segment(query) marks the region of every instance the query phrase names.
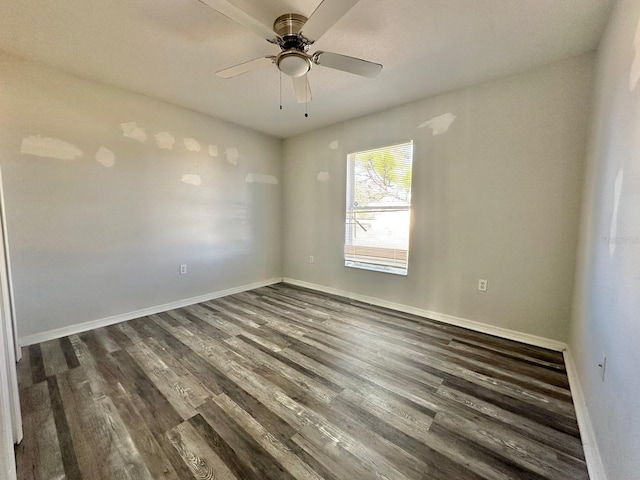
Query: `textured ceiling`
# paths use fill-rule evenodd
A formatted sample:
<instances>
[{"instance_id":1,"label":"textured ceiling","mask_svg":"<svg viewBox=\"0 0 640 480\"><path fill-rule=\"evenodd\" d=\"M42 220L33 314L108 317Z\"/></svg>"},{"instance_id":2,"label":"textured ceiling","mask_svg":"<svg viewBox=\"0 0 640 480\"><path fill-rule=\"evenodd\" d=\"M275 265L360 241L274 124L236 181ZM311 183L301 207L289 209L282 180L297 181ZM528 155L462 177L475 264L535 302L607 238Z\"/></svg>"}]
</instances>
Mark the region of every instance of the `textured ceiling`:
<instances>
[{"instance_id":1,"label":"textured ceiling","mask_svg":"<svg viewBox=\"0 0 640 480\"><path fill-rule=\"evenodd\" d=\"M309 75L314 101L308 105L309 118L304 118L305 106L296 103L289 79L283 76L282 90L284 110L279 110L279 71L273 66L228 80L216 77L213 72L254 58L277 53L279 49L196 0L0 0L0 50L54 66L74 74L131 90L280 137L286 137L435 94L529 69L595 49L604 29L613 0L385 0L361 0L312 47L311 51L324 50L362 58L384 64L383 72L374 80L315 66ZM320 0L230 0L269 26L278 15L290 12L311 15Z\"/></svg>"}]
</instances>

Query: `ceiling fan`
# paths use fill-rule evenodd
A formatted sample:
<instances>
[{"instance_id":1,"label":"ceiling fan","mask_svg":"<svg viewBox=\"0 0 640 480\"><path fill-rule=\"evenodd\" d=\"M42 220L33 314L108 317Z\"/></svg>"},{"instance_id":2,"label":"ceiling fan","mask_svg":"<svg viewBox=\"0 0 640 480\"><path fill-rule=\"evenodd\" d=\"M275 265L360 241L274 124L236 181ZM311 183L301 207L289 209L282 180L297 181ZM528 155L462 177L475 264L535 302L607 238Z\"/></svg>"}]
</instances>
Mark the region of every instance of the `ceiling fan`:
<instances>
[{"instance_id":1,"label":"ceiling fan","mask_svg":"<svg viewBox=\"0 0 640 480\"><path fill-rule=\"evenodd\" d=\"M378 75L382 69L382 65L357 58L328 52L318 51L312 54L308 53L309 47L356 4L359 0L323 0L309 18L295 13L290 13L279 16L274 22L272 29L226 0L199 0L220 13L252 31L269 42L278 45L281 51L276 55L257 58L216 72L219 77L230 78L274 63L280 71L291 78L298 103L304 103L312 100L307 74L314 64L372 78Z\"/></svg>"}]
</instances>

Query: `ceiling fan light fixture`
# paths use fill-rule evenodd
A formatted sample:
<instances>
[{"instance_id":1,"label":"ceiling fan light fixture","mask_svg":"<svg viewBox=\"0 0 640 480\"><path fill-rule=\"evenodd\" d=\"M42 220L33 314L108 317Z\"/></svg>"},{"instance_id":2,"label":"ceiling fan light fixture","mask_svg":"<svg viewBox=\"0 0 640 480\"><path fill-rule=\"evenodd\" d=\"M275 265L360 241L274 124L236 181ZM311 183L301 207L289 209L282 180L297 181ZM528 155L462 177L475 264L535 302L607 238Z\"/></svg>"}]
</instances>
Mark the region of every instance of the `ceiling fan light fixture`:
<instances>
[{"instance_id":1,"label":"ceiling fan light fixture","mask_svg":"<svg viewBox=\"0 0 640 480\"><path fill-rule=\"evenodd\" d=\"M287 50L282 52L277 56L276 63L277 66L282 73L291 77L299 77L304 75L311 69L312 63L310 58L304 53L297 50Z\"/></svg>"}]
</instances>

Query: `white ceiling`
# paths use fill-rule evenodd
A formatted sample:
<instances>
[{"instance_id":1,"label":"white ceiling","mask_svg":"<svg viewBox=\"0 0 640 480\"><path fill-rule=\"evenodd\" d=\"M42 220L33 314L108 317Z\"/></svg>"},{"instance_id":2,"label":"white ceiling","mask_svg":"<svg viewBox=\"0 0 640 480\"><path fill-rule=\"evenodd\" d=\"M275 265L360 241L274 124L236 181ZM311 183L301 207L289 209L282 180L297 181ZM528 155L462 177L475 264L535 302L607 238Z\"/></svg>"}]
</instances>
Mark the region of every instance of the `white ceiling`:
<instances>
[{"instance_id":1,"label":"white ceiling","mask_svg":"<svg viewBox=\"0 0 640 480\"><path fill-rule=\"evenodd\" d=\"M529 69L596 48L614 0L361 0L312 47L311 51L324 50L363 58L385 65L381 74L374 80L316 66L309 74L314 101L309 104L309 118L304 118L305 105L296 104L289 78L283 77L283 111L279 111L279 74L275 66L227 80L216 77L214 71L261 56L275 54L279 49L196 0L0 0L0 50L52 65L74 74L131 90L283 138L410 101ZM293 12L310 16L321 0L230 0L269 26L279 14Z\"/></svg>"}]
</instances>

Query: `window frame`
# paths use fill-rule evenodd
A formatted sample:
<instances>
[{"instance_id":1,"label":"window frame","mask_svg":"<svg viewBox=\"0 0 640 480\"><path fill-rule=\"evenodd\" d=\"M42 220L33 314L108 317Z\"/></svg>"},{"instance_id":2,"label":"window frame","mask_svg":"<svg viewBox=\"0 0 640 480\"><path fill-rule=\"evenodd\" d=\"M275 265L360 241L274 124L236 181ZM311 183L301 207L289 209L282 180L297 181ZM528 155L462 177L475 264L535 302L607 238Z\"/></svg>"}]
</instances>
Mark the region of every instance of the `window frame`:
<instances>
[{"instance_id":1,"label":"window frame","mask_svg":"<svg viewBox=\"0 0 640 480\"><path fill-rule=\"evenodd\" d=\"M346 185L344 219L345 223L343 257L345 268L354 268L404 276L408 276L409 262L409 255L412 225L412 213L413 165L415 150L415 142L410 140L383 146L354 151L347 154L346 163ZM411 155L409 164L411 177L409 201L408 205L400 205L374 206L368 205L354 209L356 190L356 155L386 149L401 148L409 145ZM391 211L407 212L409 218L407 228L407 250L384 247L354 245L355 232L358 227L358 223L356 217L350 222L349 215L357 212L369 212ZM373 253L369 257L379 263L362 261L362 259L367 257L366 253ZM387 259L381 263L379 259Z\"/></svg>"}]
</instances>

